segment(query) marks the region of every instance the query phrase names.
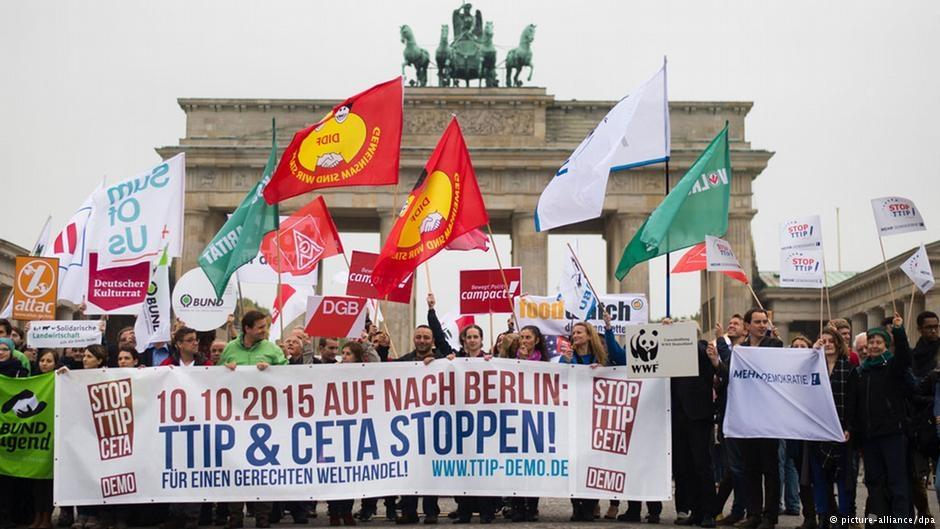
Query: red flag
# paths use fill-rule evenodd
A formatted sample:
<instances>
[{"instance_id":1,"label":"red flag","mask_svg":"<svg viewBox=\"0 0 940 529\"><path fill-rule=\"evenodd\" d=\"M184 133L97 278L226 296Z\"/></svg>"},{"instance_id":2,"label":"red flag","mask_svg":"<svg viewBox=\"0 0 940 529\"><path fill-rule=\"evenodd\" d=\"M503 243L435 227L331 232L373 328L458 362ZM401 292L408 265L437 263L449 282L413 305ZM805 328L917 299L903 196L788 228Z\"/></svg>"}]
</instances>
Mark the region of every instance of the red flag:
<instances>
[{"instance_id":1,"label":"red flag","mask_svg":"<svg viewBox=\"0 0 940 529\"><path fill-rule=\"evenodd\" d=\"M475 325L475 317L472 315L465 315L457 318L456 323L458 333L462 332L463 329L470 325Z\"/></svg>"},{"instance_id":2,"label":"red flag","mask_svg":"<svg viewBox=\"0 0 940 529\"><path fill-rule=\"evenodd\" d=\"M456 251L483 250L485 253L489 248L489 240L488 236L478 229L474 229L455 239L446 247L447 250Z\"/></svg>"},{"instance_id":3,"label":"red flag","mask_svg":"<svg viewBox=\"0 0 940 529\"><path fill-rule=\"evenodd\" d=\"M262 239L261 252L266 258L268 265L277 271L280 266L281 272L299 276L309 274L321 259L342 253L343 249L337 230L322 195L293 214L283 222L278 230L270 232ZM280 239L280 263L278 263L277 243L275 236Z\"/></svg>"},{"instance_id":4,"label":"red flag","mask_svg":"<svg viewBox=\"0 0 940 529\"><path fill-rule=\"evenodd\" d=\"M488 217L463 137L457 119L453 118L429 159L421 175L407 198L378 258L372 274L372 282L381 296L388 292L419 265L430 258L460 236L488 222Z\"/></svg>"},{"instance_id":5,"label":"red flag","mask_svg":"<svg viewBox=\"0 0 940 529\"><path fill-rule=\"evenodd\" d=\"M402 130L402 105L403 97L402 78L398 77L346 99L315 124L296 133L283 155L270 181L264 188L264 197L267 203L273 204L294 196L317 189L341 186L394 184L398 182L399 159Z\"/></svg>"},{"instance_id":6,"label":"red flag","mask_svg":"<svg viewBox=\"0 0 940 529\"><path fill-rule=\"evenodd\" d=\"M692 272L706 270L707 264L705 243L703 242L691 248L683 255L672 269L672 273L677 273ZM722 273L729 277L745 284L749 283L748 277L742 272L735 272L727 271Z\"/></svg>"}]
</instances>

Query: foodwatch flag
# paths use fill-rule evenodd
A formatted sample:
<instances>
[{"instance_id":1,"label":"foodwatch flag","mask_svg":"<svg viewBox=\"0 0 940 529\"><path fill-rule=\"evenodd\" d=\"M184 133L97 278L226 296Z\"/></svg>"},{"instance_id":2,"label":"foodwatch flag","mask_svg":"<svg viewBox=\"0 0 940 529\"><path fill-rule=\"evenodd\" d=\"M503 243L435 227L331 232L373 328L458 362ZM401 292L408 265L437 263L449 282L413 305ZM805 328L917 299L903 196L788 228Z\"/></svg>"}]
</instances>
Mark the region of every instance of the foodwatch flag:
<instances>
[{"instance_id":1,"label":"foodwatch flag","mask_svg":"<svg viewBox=\"0 0 940 529\"><path fill-rule=\"evenodd\" d=\"M732 172L728 142L728 124L713 140L688 171L647 219L624 250L616 271L617 280L622 280L635 265L672 251L686 248L704 241L706 235L723 236L727 230Z\"/></svg>"},{"instance_id":2,"label":"foodwatch flag","mask_svg":"<svg viewBox=\"0 0 940 529\"><path fill-rule=\"evenodd\" d=\"M316 189L341 186L397 184L398 179L400 147L402 130L402 109L403 95L402 78L398 77L346 99L315 124L297 132L284 152L269 184L264 190L264 198L270 205Z\"/></svg>"},{"instance_id":3,"label":"foodwatch flag","mask_svg":"<svg viewBox=\"0 0 940 529\"><path fill-rule=\"evenodd\" d=\"M407 198L376 262L372 275L372 282L381 297L388 293L419 265L443 249L455 239L489 222L488 217L471 162L457 119L454 117L430 157L418 180Z\"/></svg>"},{"instance_id":4,"label":"foodwatch flag","mask_svg":"<svg viewBox=\"0 0 940 529\"><path fill-rule=\"evenodd\" d=\"M280 224L277 230L266 235L261 244L261 251L270 267L277 271L297 276L306 275L314 271L320 260L335 255L341 254L343 249L338 232L322 195L296 212Z\"/></svg>"},{"instance_id":5,"label":"foodwatch flag","mask_svg":"<svg viewBox=\"0 0 940 529\"><path fill-rule=\"evenodd\" d=\"M276 140L272 126L272 147L261 180L250 191L220 230L200 255L198 263L213 286L217 297L221 299L231 276L238 268L256 257L264 235L276 229L279 221L277 205L272 206L266 203L262 195L265 185L269 183L276 161Z\"/></svg>"}]
</instances>

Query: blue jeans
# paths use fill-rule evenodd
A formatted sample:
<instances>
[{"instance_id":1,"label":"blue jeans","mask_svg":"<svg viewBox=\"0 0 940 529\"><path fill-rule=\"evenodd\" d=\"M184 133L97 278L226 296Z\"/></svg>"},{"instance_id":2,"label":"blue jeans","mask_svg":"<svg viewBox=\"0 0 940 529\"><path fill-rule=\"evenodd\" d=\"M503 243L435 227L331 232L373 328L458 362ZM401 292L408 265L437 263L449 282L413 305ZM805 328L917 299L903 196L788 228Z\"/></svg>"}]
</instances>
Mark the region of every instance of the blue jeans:
<instances>
[{"instance_id":1,"label":"blue jeans","mask_svg":"<svg viewBox=\"0 0 940 529\"><path fill-rule=\"evenodd\" d=\"M851 458L852 454L846 442L843 446L841 457L841 467L836 475L831 477L824 471L820 457L815 448L810 448L809 460L813 486L814 502L819 516L828 516L836 512L833 506L829 505L832 494L833 484L837 488L838 514L845 517L854 515L849 483L854 477Z\"/></svg>"},{"instance_id":2,"label":"blue jeans","mask_svg":"<svg viewBox=\"0 0 940 529\"><path fill-rule=\"evenodd\" d=\"M785 444L791 441L780 440L778 450L778 462L780 477L781 502L780 509L794 512L799 512L801 507L799 495L799 478L794 461L788 456Z\"/></svg>"},{"instance_id":3,"label":"blue jeans","mask_svg":"<svg viewBox=\"0 0 940 529\"><path fill-rule=\"evenodd\" d=\"M732 473L733 493L731 512L734 515L743 516L747 507L745 473L745 466L743 456L740 445L740 439L725 438L722 444L724 448L726 458L725 463Z\"/></svg>"}]
</instances>

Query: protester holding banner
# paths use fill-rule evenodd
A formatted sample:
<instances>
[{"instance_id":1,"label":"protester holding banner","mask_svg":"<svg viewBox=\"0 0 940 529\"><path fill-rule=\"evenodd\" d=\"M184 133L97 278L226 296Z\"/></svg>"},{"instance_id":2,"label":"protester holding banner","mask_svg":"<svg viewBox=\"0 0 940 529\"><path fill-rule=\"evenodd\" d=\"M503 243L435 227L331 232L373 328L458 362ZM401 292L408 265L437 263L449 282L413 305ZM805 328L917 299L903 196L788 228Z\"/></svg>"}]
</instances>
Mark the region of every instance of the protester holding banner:
<instances>
[{"instance_id":1,"label":"protester holding banner","mask_svg":"<svg viewBox=\"0 0 940 529\"><path fill-rule=\"evenodd\" d=\"M27 374L24 376L29 376L31 369L29 359L21 352L17 349L14 342L11 337L13 333L13 327L8 319L0 319L0 338L6 338L10 339L11 347L11 353L13 358L20 362L23 367L27 370Z\"/></svg>"},{"instance_id":2,"label":"protester holding banner","mask_svg":"<svg viewBox=\"0 0 940 529\"><path fill-rule=\"evenodd\" d=\"M177 329L173 335L174 354L164 360L160 365L163 366L177 366L186 367L208 365L198 357L198 346L197 331L191 328L183 326Z\"/></svg>"},{"instance_id":3,"label":"protester holding banner","mask_svg":"<svg viewBox=\"0 0 940 529\"><path fill-rule=\"evenodd\" d=\"M117 360L117 367L122 368L129 368L138 367L139 363L139 356L135 348L125 346L121 346L118 351Z\"/></svg>"},{"instance_id":4,"label":"protester holding banner","mask_svg":"<svg viewBox=\"0 0 940 529\"><path fill-rule=\"evenodd\" d=\"M848 350L840 332L832 327L825 328L813 348L824 351L829 376L831 390L837 413L845 435L845 443L825 442L809 443L809 460L812 477L816 511L821 519L827 519L836 512L835 506L830 505L833 487L836 486L838 502L838 514L843 517L854 516L848 481L855 475L852 471L852 452L850 443L852 427L851 421L855 417L856 384L857 378L849 359Z\"/></svg>"},{"instance_id":5,"label":"protester holding banner","mask_svg":"<svg viewBox=\"0 0 940 529\"><path fill-rule=\"evenodd\" d=\"M483 346L483 329L474 323L459 330L459 341L461 346L458 351L454 351L447 339L440 321L435 311L436 300L433 293L429 293L427 297L428 311L428 324L433 334L435 347L440 354L449 358L460 357L469 357L474 358L484 355Z\"/></svg>"},{"instance_id":6,"label":"protester holding banner","mask_svg":"<svg viewBox=\"0 0 940 529\"><path fill-rule=\"evenodd\" d=\"M868 331L867 357L858 370L858 374L854 426L862 448L865 471L865 481L869 496L867 512L873 514L888 514L898 517L912 516L911 509L910 481L907 474L907 441L905 435L906 415L905 411L906 371L910 364L911 353L901 316L896 313L889 328L873 328ZM893 352L888 348L895 347Z\"/></svg>"},{"instance_id":7,"label":"protester holding banner","mask_svg":"<svg viewBox=\"0 0 940 529\"><path fill-rule=\"evenodd\" d=\"M717 436L725 459L725 469L718 488L714 512L716 516L722 513L728 498L733 492L734 496L730 514L717 521L717 525L726 526L735 524L743 520L746 514L745 471L744 462L739 439L725 438L723 426L727 403L727 380L722 378L722 370L730 366L731 350L745 339L746 334L742 315L735 313L729 319L726 333L720 323L715 325L716 347L721 363L718 377L715 384ZM811 346L807 341L807 347Z\"/></svg>"}]
</instances>

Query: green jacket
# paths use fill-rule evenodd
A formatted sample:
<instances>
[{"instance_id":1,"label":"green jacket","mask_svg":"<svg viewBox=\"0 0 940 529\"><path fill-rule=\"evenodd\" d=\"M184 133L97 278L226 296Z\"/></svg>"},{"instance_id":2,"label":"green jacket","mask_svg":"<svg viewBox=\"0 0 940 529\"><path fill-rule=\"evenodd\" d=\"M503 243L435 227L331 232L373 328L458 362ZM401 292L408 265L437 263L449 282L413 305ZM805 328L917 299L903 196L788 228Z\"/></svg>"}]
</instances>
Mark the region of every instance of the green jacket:
<instances>
[{"instance_id":1,"label":"green jacket","mask_svg":"<svg viewBox=\"0 0 940 529\"><path fill-rule=\"evenodd\" d=\"M31 365L29 360L27 356L23 353L17 350L12 350L12 357L18 359L21 363L27 370L31 375Z\"/></svg>"},{"instance_id":2,"label":"green jacket","mask_svg":"<svg viewBox=\"0 0 940 529\"><path fill-rule=\"evenodd\" d=\"M219 365L223 365L234 363L237 365L248 365L253 366L261 362L265 362L271 365L283 365L288 363L287 359L281 348L272 342L266 339L258 342L249 348L245 347L242 342L244 335L239 335L237 338L229 342L224 349L219 361Z\"/></svg>"}]
</instances>

